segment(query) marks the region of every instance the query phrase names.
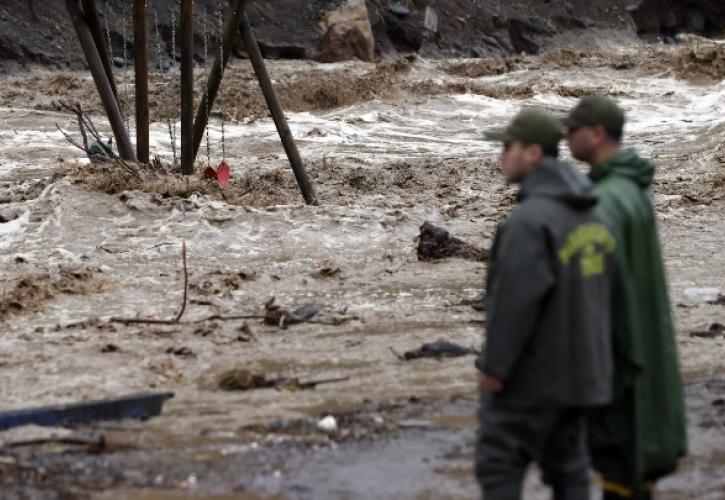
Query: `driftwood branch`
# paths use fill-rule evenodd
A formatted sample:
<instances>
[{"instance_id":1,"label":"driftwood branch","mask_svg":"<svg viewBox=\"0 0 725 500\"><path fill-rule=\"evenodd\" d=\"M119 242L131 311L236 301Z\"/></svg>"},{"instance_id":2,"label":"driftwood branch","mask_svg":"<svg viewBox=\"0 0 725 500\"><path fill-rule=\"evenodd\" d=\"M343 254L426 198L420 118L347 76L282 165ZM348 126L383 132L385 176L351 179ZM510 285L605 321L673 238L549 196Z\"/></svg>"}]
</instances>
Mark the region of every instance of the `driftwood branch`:
<instances>
[{"instance_id":1,"label":"driftwood branch","mask_svg":"<svg viewBox=\"0 0 725 500\"><path fill-rule=\"evenodd\" d=\"M56 123L56 127L61 133L64 136L65 140L73 146L79 149L88 155L89 159L92 156L87 146L85 147L81 145L76 141Z\"/></svg>"},{"instance_id":2,"label":"driftwood branch","mask_svg":"<svg viewBox=\"0 0 725 500\"><path fill-rule=\"evenodd\" d=\"M124 160L115 155L110 147L104 140L92 120L83 110L80 104L77 103L73 105L67 103L61 100L57 101L62 108L76 115L81 135L82 135L85 148L82 148L91 160L93 156L88 146L88 140L87 133L89 133L96 142L105 152L108 157L116 164L126 169L139 179L141 178L139 172ZM66 139L69 140L69 136L61 130ZM70 143L79 148L75 141Z\"/></svg>"},{"instance_id":3,"label":"driftwood branch","mask_svg":"<svg viewBox=\"0 0 725 500\"><path fill-rule=\"evenodd\" d=\"M174 319L169 320L149 318L127 318L111 317L110 322L129 324L148 324L171 325L179 324L182 317L186 309L188 294L188 273L186 251L186 245L184 241L182 244L182 262L183 268L184 284L181 308Z\"/></svg>"}]
</instances>

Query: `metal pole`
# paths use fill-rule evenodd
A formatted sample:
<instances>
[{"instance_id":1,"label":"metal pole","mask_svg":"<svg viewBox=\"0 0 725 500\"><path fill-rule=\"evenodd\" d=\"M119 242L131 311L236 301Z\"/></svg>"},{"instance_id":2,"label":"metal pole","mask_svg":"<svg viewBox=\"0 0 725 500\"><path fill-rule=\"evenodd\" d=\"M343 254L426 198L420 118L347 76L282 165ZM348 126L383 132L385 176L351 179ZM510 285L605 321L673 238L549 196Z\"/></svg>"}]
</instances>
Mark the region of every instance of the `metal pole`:
<instances>
[{"instance_id":1,"label":"metal pole","mask_svg":"<svg viewBox=\"0 0 725 500\"><path fill-rule=\"evenodd\" d=\"M196 158L208 121L207 111L212 109L222 81L222 73L219 67L226 68L227 64L238 28L248 0L231 0L232 12L225 25L223 36L223 61L220 61L218 54L216 57L213 66L209 74L207 82L208 91L203 97L197 111L194 123L194 158ZM207 94L209 102L207 107Z\"/></svg>"},{"instance_id":2,"label":"metal pole","mask_svg":"<svg viewBox=\"0 0 725 500\"><path fill-rule=\"evenodd\" d=\"M181 167L183 175L191 175L194 171L193 122L194 118L193 69L194 41L193 24L193 0L181 0L181 128Z\"/></svg>"},{"instance_id":3,"label":"metal pole","mask_svg":"<svg viewBox=\"0 0 725 500\"><path fill-rule=\"evenodd\" d=\"M107 48L105 43L104 36L100 22L97 9L96 0L81 0L84 15L89 28L108 79L117 102L119 102L117 88L113 71L112 62Z\"/></svg>"},{"instance_id":4,"label":"metal pole","mask_svg":"<svg viewBox=\"0 0 725 500\"><path fill-rule=\"evenodd\" d=\"M310 181L289 127L279 100L275 92L273 85L257 42L252 31L247 17L244 13L239 27L247 52L257 77L269 109L271 113L284 148L293 170L299 187L306 202L311 205L317 205L318 201L313 187Z\"/></svg>"},{"instance_id":5,"label":"metal pole","mask_svg":"<svg viewBox=\"0 0 725 500\"><path fill-rule=\"evenodd\" d=\"M148 95L148 54L146 24L146 0L134 0L133 10L134 38L135 88L137 140L136 148L139 162L144 163L149 163L149 118Z\"/></svg>"},{"instance_id":6,"label":"metal pole","mask_svg":"<svg viewBox=\"0 0 725 500\"><path fill-rule=\"evenodd\" d=\"M119 109L118 102L115 97L109 80L104 69L96 46L89 28L84 18L77 0L66 0L66 5L90 69L102 103L115 137L120 155L123 159L135 162L136 158L132 145L124 125L123 118Z\"/></svg>"}]
</instances>

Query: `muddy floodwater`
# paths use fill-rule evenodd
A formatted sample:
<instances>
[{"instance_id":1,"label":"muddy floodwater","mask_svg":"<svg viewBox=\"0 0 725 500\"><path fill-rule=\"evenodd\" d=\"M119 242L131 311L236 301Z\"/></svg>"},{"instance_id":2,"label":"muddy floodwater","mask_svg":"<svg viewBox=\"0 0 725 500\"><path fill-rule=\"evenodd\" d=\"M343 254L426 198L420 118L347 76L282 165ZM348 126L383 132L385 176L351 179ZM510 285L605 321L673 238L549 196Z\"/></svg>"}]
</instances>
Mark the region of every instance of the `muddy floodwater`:
<instances>
[{"instance_id":1,"label":"muddy floodwater","mask_svg":"<svg viewBox=\"0 0 725 500\"><path fill-rule=\"evenodd\" d=\"M656 64L657 53L636 47L590 56L531 59L512 66L483 71L475 61L406 60L396 65L273 63L269 67L284 96L291 128L319 195L320 207L303 206L271 120L258 110L250 69L238 61L229 72L242 83L226 82L220 108L212 117L209 137L211 164L222 161L221 113L226 117L224 150L232 171L232 183L225 193L197 179L187 181L151 172L142 181L114 166L89 164L63 137L56 125L79 138L74 117L57 109L56 100L79 101L93 109L92 84L86 74L30 72L0 83L0 410L150 391L174 391L161 416L148 421L81 426L72 435L105 436L107 447L100 452L69 445L22 447L0 455L0 481L9 498L397 498L472 498L478 493L471 469L476 403L474 358L402 361L395 355L442 338L467 346L480 346L485 332L484 316L467 303L483 289L486 264L457 259L428 263L417 260L415 239L420 225L427 220L476 245L489 245L495 226L511 208L516 192L503 183L497 163L497 146L482 141L482 130L504 123L524 105L538 105L563 114L581 95L596 92L615 96L628 112L627 141L659 165L654 191L677 325L682 368L687 380L690 452L679 473L658 486L662 499L725 499L725 381L725 338L721 335L691 335L725 321L725 306L718 296L725 288L725 81L692 77ZM219 374L236 367L273 377L344 380L301 391L266 389L231 392L218 389ZM166 119L175 90L167 75L155 75L151 149L166 162L173 158ZM312 303L323 306L315 321L283 329L263 324L264 303L272 297L286 309ZM130 325L109 322L111 317L174 318L182 301L181 242L186 242L190 293L181 325ZM23 428L0 433L4 443L70 430ZM531 498L547 498L534 470L527 485ZM316 422L329 414L336 417L337 431L320 432ZM207 165L205 140L199 158L199 168ZM121 95L133 102L121 75ZM101 131L108 130L101 116L95 117Z\"/></svg>"}]
</instances>

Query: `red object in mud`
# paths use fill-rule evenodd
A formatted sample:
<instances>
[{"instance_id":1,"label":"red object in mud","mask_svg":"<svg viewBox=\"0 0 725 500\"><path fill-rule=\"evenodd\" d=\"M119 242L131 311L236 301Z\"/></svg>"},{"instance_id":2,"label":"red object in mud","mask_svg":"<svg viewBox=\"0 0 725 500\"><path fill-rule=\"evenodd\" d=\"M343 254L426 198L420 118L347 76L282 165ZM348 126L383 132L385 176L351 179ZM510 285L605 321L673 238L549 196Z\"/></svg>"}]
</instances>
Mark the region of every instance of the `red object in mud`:
<instances>
[{"instance_id":1,"label":"red object in mud","mask_svg":"<svg viewBox=\"0 0 725 500\"><path fill-rule=\"evenodd\" d=\"M229 184L231 174L230 167L226 162L221 162L216 169L209 167L206 168L203 173L203 179L212 179L216 180L220 186L225 186Z\"/></svg>"}]
</instances>

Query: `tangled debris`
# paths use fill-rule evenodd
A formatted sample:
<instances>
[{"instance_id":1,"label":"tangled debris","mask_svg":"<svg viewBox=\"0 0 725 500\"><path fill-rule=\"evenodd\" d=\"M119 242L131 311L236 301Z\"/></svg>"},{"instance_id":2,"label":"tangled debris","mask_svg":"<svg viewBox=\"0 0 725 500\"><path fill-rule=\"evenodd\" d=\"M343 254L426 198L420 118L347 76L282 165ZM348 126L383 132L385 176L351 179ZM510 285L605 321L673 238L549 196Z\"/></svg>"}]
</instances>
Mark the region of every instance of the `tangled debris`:
<instances>
[{"instance_id":1,"label":"tangled debris","mask_svg":"<svg viewBox=\"0 0 725 500\"><path fill-rule=\"evenodd\" d=\"M487 251L450 235L449 231L443 228L435 226L426 221L420 228L420 234L418 238L418 258L422 261L433 261L452 257L456 257L479 262L485 261L489 258Z\"/></svg>"},{"instance_id":2,"label":"tangled debris","mask_svg":"<svg viewBox=\"0 0 725 500\"><path fill-rule=\"evenodd\" d=\"M282 329L287 329L289 325L299 324L308 321L317 315L323 308L317 304L310 304L299 307L292 311L290 311L275 303L276 298L272 297L265 305L265 311L264 322L269 325L277 326Z\"/></svg>"},{"instance_id":3,"label":"tangled debris","mask_svg":"<svg viewBox=\"0 0 725 500\"><path fill-rule=\"evenodd\" d=\"M349 380L350 377L332 378L304 381L297 378L288 378L284 377L268 378L266 374L256 373L244 368L235 368L224 372L219 377L218 382L218 386L221 390L228 391L244 391L257 389L272 388L285 392L293 392L301 390L308 390L316 388L318 385L335 383Z\"/></svg>"},{"instance_id":4,"label":"tangled debris","mask_svg":"<svg viewBox=\"0 0 725 500\"><path fill-rule=\"evenodd\" d=\"M479 355L481 352L474 348L468 348L452 342L441 339L435 342L423 344L419 349L405 352L402 356L392 351L399 359L407 361L416 359L427 358L439 359L448 358L460 357L468 355Z\"/></svg>"}]
</instances>

